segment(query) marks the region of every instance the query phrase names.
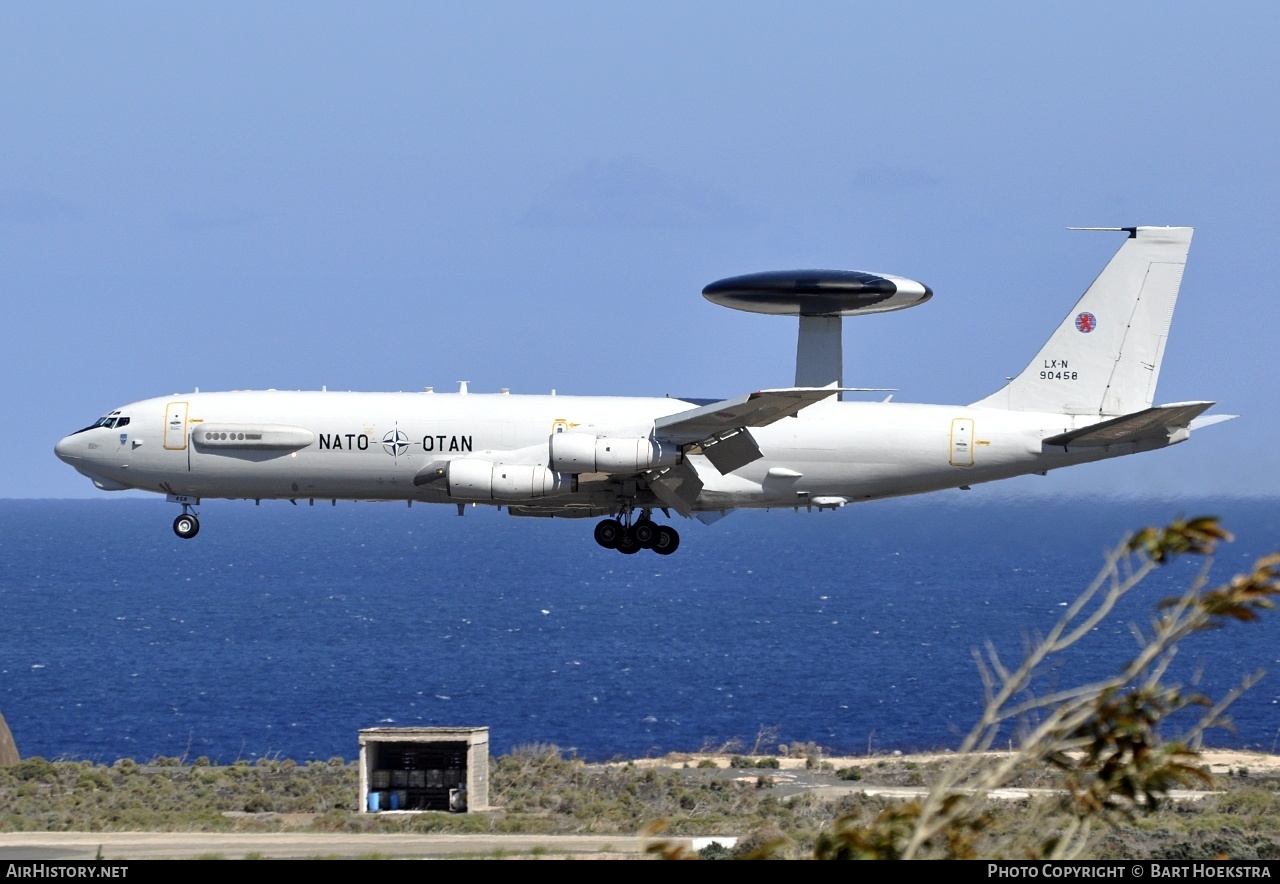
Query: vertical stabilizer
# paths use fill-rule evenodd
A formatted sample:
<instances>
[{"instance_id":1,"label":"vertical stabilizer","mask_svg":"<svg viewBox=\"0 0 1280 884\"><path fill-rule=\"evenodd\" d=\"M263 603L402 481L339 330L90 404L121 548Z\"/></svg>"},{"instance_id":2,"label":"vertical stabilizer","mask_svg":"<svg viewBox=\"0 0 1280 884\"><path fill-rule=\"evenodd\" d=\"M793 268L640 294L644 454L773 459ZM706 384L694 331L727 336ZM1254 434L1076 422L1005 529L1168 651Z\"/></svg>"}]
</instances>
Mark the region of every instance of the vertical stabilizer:
<instances>
[{"instance_id":1,"label":"vertical stabilizer","mask_svg":"<svg viewBox=\"0 0 1280 884\"><path fill-rule=\"evenodd\" d=\"M1110 417L1133 413L1151 406L1193 230L1186 227L1124 227L1129 237L1030 364L1001 390L973 404L978 407Z\"/></svg>"}]
</instances>

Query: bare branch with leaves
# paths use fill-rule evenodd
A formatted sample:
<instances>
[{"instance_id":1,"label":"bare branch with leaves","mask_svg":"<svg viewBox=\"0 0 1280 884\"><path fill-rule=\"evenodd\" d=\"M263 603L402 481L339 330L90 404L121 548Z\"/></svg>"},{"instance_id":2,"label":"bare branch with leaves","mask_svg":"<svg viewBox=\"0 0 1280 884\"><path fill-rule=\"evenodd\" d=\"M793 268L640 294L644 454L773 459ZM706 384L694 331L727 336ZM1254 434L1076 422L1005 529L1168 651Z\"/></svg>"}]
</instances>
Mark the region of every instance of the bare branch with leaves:
<instances>
[{"instance_id":1,"label":"bare branch with leaves","mask_svg":"<svg viewBox=\"0 0 1280 884\"><path fill-rule=\"evenodd\" d=\"M1155 569L1181 555L1211 556L1219 542L1232 540L1215 517L1201 517L1138 531L1107 556L1103 569L1046 635L1035 638L1017 667L1006 666L992 643L976 654L985 694L984 710L952 762L922 800L887 809L867 827L842 818L819 843L815 854L822 858L909 858L926 856L975 857L976 837L990 821L983 808L990 791L1009 783L1020 771L1047 764L1064 773L1064 796L1054 809L1056 832L1035 844L1005 845L1006 855L1051 858L1079 856L1098 822L1159 806L1173 788L1211 781L1198 762L1200 738L1207 728L1224 724L1226 708L1259 677L1254 675L1218 702L1163 681L1180 642L1197 631L1218 627L1230 621L1251 622L1274 605L1280 590L1280 554L1261 559L1251 573L1237 576L1224 586L1207 589L1207 568L1184 595L1161 603L1149 628L1134 631L1139 640L1138 654L1111 677L1037 694L1034 687L1052 658L1077 644L1113 613L1119 603ZM1178 738L1163 739L1159 730L1174 714L1194 707L1204 710ZM1023 728L1015 750L993 760L987 752L1012 725Z\"/></svg>"}]
</instances>

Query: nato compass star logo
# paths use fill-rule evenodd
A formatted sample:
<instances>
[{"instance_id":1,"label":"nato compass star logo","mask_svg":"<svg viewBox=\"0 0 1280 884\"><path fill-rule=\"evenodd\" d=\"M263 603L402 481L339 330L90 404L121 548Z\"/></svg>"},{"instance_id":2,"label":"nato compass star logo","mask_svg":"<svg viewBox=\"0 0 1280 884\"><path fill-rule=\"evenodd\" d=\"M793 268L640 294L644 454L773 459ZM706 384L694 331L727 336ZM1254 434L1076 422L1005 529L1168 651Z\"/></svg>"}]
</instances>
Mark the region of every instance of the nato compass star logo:
<instances>
[{"instance_id":1,"label":"nato compass star logo","mask_svg":"<svg viewBox=\"0 0 1280 884\"><path fill-rule=\"evenodd\" d=\"M1080 333L1090 333L1097 327L1097 320L1095 315L1090 312L1082 312L1075 318L1075 326Z\"/></svg>"},{"instance_id":2,"label":"nato compass star logo","mask_svg":"<svg viewBox=\"0 0 1280 884\"><path fill-rule=\"evenodd\" d=\"M409 440L406 434L399 430L397 425L396 429L387 433L382 440L382 445L387 453L398 459L398 455L406 453L410 445Z\"/></svg>"}]
</instances>

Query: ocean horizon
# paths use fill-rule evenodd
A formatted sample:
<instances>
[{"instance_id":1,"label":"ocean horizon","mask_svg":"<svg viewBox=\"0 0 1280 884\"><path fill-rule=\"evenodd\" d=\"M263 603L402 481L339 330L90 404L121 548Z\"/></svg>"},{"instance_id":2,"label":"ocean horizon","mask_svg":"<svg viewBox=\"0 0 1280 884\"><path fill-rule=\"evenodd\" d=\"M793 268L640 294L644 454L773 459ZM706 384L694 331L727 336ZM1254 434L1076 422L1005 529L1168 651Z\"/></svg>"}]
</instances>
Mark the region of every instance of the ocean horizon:
<instances>
[{"instance_id":1,"label":"ocean horizon","mask_svg":"<svg viewBox=\"0 0 1280 884\"><path fill-rule=\"evenodd\" d=\"M355 758L358 729L376 726L488 726L495 754L526 743L548 743L592 761L751 743L764 731L777 743L812 742L839 754L955 748L978 715L983 690L972 654L989 641L1013 662L1030 636L1048 629L1129 530L1210 513L1237 536L1215 556L1210 581L1222 582L1280 547L1280 508L1273 499L993 499L976 493L860 504L827 513L737 512L712 526L676 519L683 540L677 554L623 556L594 545L591 520L515 519L489 510L369 503L207 502L201 509L201 534L183 542L169 528L178 508L153 499L0 500L5 552L0 567L0 706L22 755L112 761L118 758ZM1190 558L1159 569L1110 618L1045 674L1042 690L1115 671L1137 648L1131 625L1146 624L1159 600L1185 591L1206 563ZM1199 634L1185 641L1169 677L1217 698L1257 669L1278 668L1277 611L1258 621ZM1236 728L1209 732L1206 745L1274 751L1280 738L1280 682L1273 673L1252 687L1230 710Z\"/></svg>"}]
</instances>

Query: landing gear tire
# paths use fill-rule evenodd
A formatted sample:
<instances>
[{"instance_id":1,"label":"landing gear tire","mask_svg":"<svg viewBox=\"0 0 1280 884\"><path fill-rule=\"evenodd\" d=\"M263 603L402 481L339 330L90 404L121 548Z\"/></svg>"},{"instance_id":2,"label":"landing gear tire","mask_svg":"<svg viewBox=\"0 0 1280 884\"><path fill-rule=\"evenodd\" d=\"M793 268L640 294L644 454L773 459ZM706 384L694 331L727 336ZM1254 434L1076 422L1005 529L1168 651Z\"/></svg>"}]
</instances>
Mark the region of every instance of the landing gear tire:
<instances>
[{"instance_id":1,"label":"landing gear tire","mask_svg":"<svg viewBox=\"0 0 1280 884\"><path fill-rule=\"evenodd\" d=\"M648 519L640 519L632 528L632 533L639 546L646 549L653 548L658 527L655 523Z\"/></svg>"},{"instance_id":2,"label":"landing gear tire","mask_svg":"<svg viewBox=\"0 0 1280 884\"><path fill-rule=\"evenodd\" d=\"M639 552L641 547L636 538L633 530L624 530L621 537L616 545L616 549L623 554L631 555Z\"/></svg>"},{"instance_id":3,"label":"landing gear tire","mask_svg":"<svg viewBox=\"0 0 1280 884\"><path fill-rule=\"evenodd\" d=\"M599 545L607 549L613 549L618 548L620 540L624 533L624 529L620 522L615 519L605 519L598 523L594 531L594 538Z\"/></svg>"},{"instance_id":4,"label":"landing gear tire","mask_svg":"<svg viewBox=\"0 0 1280 884\"><path fill-rule=\"evenodd\" d=\"M680 542L678 531L666 526L656 527L654 538L650 548L659 555L669 555L675 552Z\"/></svg>"},{"instance_id":5,"label":"landing gear tire","mask_svg":"<svg viewBox=\"0 0 1280 884\"><path fill-rule=\"evenodd\" d=\"M173 525L173 529L176 535L183 539L190 539L195 537L199 531L199 523L197 517L191 514L184 513L175 518Z\"/></svg>"}]
</instances>

